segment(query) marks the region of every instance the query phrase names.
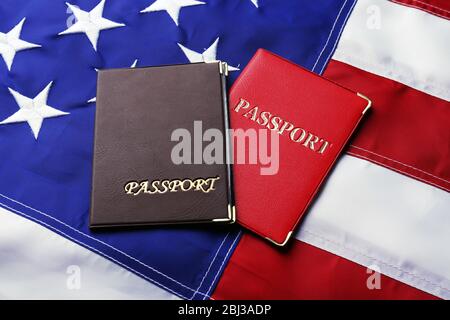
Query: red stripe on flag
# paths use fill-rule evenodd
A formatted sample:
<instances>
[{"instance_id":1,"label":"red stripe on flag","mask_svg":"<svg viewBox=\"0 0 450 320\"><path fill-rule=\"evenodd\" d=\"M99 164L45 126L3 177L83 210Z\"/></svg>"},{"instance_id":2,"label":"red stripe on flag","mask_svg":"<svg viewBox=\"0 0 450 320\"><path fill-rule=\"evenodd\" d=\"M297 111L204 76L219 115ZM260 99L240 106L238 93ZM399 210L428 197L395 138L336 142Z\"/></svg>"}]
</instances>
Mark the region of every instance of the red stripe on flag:
<instances>
[{"instance_id":1,"label":"red stripe on flag","mask_svg":"<svg viewBox=\"0 0 450 320\"><path fill-rule=\"evenodd\" d=\"M432 14L446 19L450 19L450 1L446 0L391 0L392 2L418 9L425 11Z\"/></svg>"},{"instance_id":2,"label":"red stripe on flag","mask_svg":"<svg viewBox=\"0 0 450 320\"><path fill-rule=\"evenodd\" d=\"M380 274L380 289L368 289L367 283L368 279L374 273L369 273L367 268L335 255L302 242L295 240L286 248L276 248L264 240L246 233L242 238L229 263L213 295L213 299L436 299L436 297Z\"/></svg>"},{"instance_id":3,"label":"red stripe on flag","mask_svg":"<svg viewBox=\"0 0 450 320\"><path fill-rule=\"evenodd\" d=\"M450 129L450 103L397 82L362 70L341 62L331 60L323 76L366 95L373 101L373 107L353 139L348 150L349 154L368 160L448 191L450 191L450 168L448 160L450 152Z\"/></svg>"}]
</instances>

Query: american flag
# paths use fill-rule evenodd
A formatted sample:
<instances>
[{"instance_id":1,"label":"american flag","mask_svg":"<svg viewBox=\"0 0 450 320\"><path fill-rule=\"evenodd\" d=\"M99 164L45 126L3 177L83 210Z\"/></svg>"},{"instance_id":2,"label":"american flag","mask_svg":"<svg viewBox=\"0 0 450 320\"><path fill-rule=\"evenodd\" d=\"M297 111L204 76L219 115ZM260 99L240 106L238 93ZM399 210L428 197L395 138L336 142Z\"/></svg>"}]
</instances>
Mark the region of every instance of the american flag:
<instances>
[{"instance_id":1,"label":"american flag","mask_svg":"<svg viewBox=\"0 0 450 320\"><path fill-rule=\"evenodd\" d=\"M450 195L450 42L450 4L445 0L154 0L35 0L1 0L0 9L0 298L119 299L341 299L349 298L410 299L450 298ZM281 250L236 226L230 230L195 228L157 228L96 233L88 230L97 71L101 69L221 60L231 65L230 86L258 48L268 49L336 82L372 97L373 109L339 161L297 233L291 245Z\"/></svg>"}]
</instances>

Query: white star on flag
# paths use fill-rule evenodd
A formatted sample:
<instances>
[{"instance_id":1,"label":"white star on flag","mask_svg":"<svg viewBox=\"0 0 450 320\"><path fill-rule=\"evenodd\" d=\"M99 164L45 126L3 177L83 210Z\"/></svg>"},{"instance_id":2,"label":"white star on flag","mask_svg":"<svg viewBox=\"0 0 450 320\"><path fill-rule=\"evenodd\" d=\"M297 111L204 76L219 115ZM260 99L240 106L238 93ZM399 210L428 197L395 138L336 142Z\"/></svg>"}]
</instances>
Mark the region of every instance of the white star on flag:
<instances>
[{"instance_id":1,"label":"white star on flag","mask_svg":"<svg viewBox=\"0 0 450 320\"><path fill-rule=\"evenodd\" d=\"M201 5L205 4L205 2L194 0L157 0L145 9L140 12L143 13L159 11L167 11L167 12L173 20L178 27L179 21L179 15L181 8L191 6Z\"/></svg>"},{"instance_id":2,"label":"white star on flag","mask_svg":"<svg viewBox=\"0 0 450 320\"><path fill-rule=\"evenodd\" d=\"M131 68L136 68L138 61L138 59L136 59L130 67ZM94 97L87 101L89 103L95 103L96 101L96 97ZM95 70L98 72L100 70L96 68Z\"/></svg>"},{"instance_id":3,"label":"white star on flag","mask_svg":"<svg viewBox=\"0 0 450 320\"><path fill-rule=\"evenodd\" d=\"M258 0L251 0L251 1L258 9Z\"/></svg>"},{"instance_id":4,"label":"white star on flag","mask_svg":"<svg viewBox=\"0 0 450 320\"><path fill-rule=\"evenodd\" d=\"M58 34L61 35L80 33L85 33L94 48L97 52L97 45L100 33L100 31L125 26L125 24L116 22L103 18L103 13L105 2L105 0L101 0L99 4L93 9L90 12L84 11L77 7L69 3L66 3L71 10L75 16L77 22L64 31Z\"/></svg>"},{"instance_id":5,"label":"white star on flag","mask_svg":"<svg viewBox=\"0 0 450 320\"><path fill-rule=\"evenodd\" d=\"M52 107L47 104L48 95L53 82L51 82L33 99L29 98L17 92L10 88L8 88L10 92L13 96L19 107L18 111L0 123L0 125L13 123L26 122L28 123L36 140L38 139L39 133L44 119L66 115L70 114L69 113L58 110Z\"/></svg>"},{"instance_id":6,"label":"white star on flag","mask_svg":"<svg viewBox=\"0 0 450 320\"><path fill-rule=\"evenodd\" d=\"M211 46L201 53L192 50L178 43L179 47L183 50L184 53L191 63L204 62L213 62L218 61L217 58L217 49L218 43L220 38L218 37ZM236 71L240 69L229 65L228 67L229 71Z\"/></svg>"},{"instance_id":7,"label":"white star on flag","mask_svg":"<svg viewBox=\"0 0 450 320\"><path fill-rule=\"evenodd\" d=\"M136 59L130 67L131 68L136 68L138 61L138 59Z\"/></svg>"},{"instance_id":8,"label":"white star on flag","mask_svg":"<svg viewBox=\"0 0 450 320\"><path fill-rule=\"evenodd\" d=\"M26 18L24 18L11 30L9 32L5 33L0 32L0 54L3 58L6 64L10 72L16 53L20 51L34 48L41 47L40 45L34 44L20 39L22 28Z\"/></svg>"}]
</instances>

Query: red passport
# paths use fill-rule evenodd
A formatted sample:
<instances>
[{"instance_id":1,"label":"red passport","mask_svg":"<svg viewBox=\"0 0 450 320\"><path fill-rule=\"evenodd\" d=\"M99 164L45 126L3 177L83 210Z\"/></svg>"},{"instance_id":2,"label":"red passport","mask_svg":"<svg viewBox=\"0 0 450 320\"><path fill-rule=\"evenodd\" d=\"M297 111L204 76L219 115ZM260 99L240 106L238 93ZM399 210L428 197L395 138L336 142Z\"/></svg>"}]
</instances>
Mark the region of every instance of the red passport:
<instances>
[{"instance_id":1,"label":"red passport","mask_svg":"<svg viewBox=\"0 0 450 320\"><path fill-rule=\"evenodd\" d=\"M229 105L234 146L234 176L237 220L241 225L280 246L285 245L308 208L349 139L371 104L370 100L361 94L342 87L291 62L260 48L231 88ZM242 155L242 140L244 142L246 155Z\"/></svg>"}]
</instances>

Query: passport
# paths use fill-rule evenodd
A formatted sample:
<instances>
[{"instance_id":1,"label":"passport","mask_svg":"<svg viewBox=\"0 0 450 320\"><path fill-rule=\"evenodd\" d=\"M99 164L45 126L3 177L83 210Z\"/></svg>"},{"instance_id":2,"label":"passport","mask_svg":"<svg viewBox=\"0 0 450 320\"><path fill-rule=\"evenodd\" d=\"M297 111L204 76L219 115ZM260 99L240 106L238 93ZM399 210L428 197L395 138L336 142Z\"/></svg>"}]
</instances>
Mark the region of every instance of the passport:
<instances>
[{"instance_id":1,"label":"passport","mask_svg":"<svg viewBox=\"0 0 450 320\"><path fill-rule=\"evenodd\" d=\"M271 160L277 159L277 170L268 174L261 169L266 163L260 159L255 163L238 161L236 146L234 150L234 179L236 207L239 214L237 221L243 226L277 245L282 246L286 244L313 201L336 161L371 104L370 100L362 94L350 90L328 80L268 51L259 49L233 85L230 92L230 115L232 129L247 132L247 138L252 136L249 131L259 132L265 130L276 137L277 144L269 143L250 146L250 141L246 146L246 152L263 147L270 151Z\"/></svg>"},{"instance_id":2,"label":"passport","mask_svg":"<svg viewBox=\"0 0 450 320\"><path fill-rule=\"evenodd\" d=\"M98 75L90 219L90 228L98 228L190 223L232 223L235 219L231 166L226 160L207 163L202 159L204 136L210 129L228 139L229 120L226 88L227 64L220 62L138 68L101 70ZM226 142L215 149L226 158L229 152ZM180 148L181 143L185 148Z\"/></svg>"}]
</instances>

